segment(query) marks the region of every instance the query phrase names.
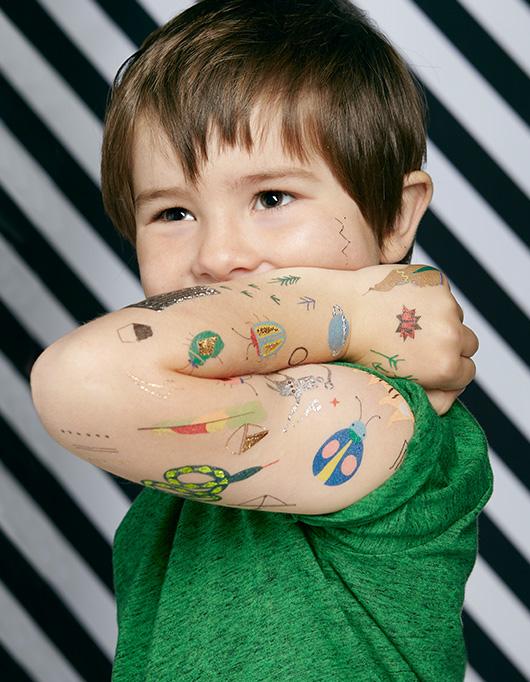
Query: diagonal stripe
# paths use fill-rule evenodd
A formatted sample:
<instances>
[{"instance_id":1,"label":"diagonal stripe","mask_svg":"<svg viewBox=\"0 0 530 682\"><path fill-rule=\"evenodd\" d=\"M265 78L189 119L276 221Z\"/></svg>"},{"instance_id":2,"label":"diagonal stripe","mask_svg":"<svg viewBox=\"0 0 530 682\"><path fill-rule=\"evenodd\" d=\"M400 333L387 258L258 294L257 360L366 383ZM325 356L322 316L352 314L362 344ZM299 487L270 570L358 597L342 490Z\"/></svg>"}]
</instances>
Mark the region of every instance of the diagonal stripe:
<instances>
[{"instance_id":1,"label":"diagonal stripe","mask_svg":"<svg viewBox=\"0 0 530 682\"><path fill-rule=\"evenodd\" d=\"M469 665L468 665L466 669L465 678L464 677L464 682L484 682L483 678L481 678L479 674Z\"/></svg>"},{"instance_id":2,"label":"diagonal stripe","mask_svg":"<svg viewBox=\"0 0 530 682\"><path fill-rule=\"evenodd\" d=\"M18 682L34 682L34 678L30 678L21 665L19 665L17 661L9 655L6 649L0 644L0 668L5 679ZM5 617L9 619L9 612L4 612ZM0 608L1 606L1 596L0 598ZM0 632L0 642L2 641Z\"/></svg>"},{"instance_id":3,"label":"diagonal stripe","mask_svg":"<svg viewBox=\"0 0 530 682\"><path fill-rule=\"evenodd\" d=\"M526 74L519 67L474 20L456 0L445 0L444 4L423 0L413 0L416 4L445 35L462 54L519 115L523 121L530 121L530 99L527 95L528 86Z\"/></svg>"},{"instance_id":4,"label":"diagonal stripe","mask_svg":"<svg viewBox=\"0 0 530 682\"><path fill-rule=\"evenodd\" d=\"M4 151L0 158L0 172L5 190L26 216L42 233L84 284L100 300L107 310L118 309L143 296L143 292L137 279L94 232L65 197L59 192L49 178L5 127L0 122L0 145Z\"/></svg>"},{"instance_id":5,"label":"diagonal stripe","mask_svg":"<svg viewBox=\"0 0 530 682\"><path fill-rule=\"evenodd\" d=\"M495 329L505 342L510 344L512 352L516 352L525 363L530 366L530 347L526 341L530 336L530 321L508 295L504 292L481 266L479 262L473 259L463 244L448 231L430 209L424 216L418 238L419 244L431 254L436 254L436 258L441 268L456 284L465 288L466 296Z\"/></svg>"},{"instance_id":6,"label":"diagonal stripe","mask_svg":"<svg viewBox=\"0 0 530 682\"><path fill-rule=\"evenodd\" d=\"M478 262L495 278L497 284L504 289L526 314L530 316L530 302L527 295L528 277L530 270L530 250L517 237L476 191L457 168L453 166L436 146L431 142L428 152L428 170L435 179L435 189L431 208Z\"/></svg>"},{"instance_id":7,"label":"diagonal stripe","mask_svg":"<svg viewBox=\"0 0 530 682\"><path fill-rule=\"evenodd\" d=\"M498 333L489 324L457 286L451 282L451 288L455 297L465 311L465 323L473 329L480 341L480 347L473 359L477 366L476 380L496 404L500 410L504 412L525 437L530 438L530 424L528 419L530 394L530 378L528 369ZM415 262L430 264L443 270L420 246L415 246L413 260ZM495 359L482 366L480 357Z\"/></svg>"},{"instance_id":8,"label":"diagonal stripe","mask_svg":"<svg viewBox=\"0 0 530 682\"><path fill-rule=\"evenodd\" d=\"M0 525L4 533L29 563L56 592L97 644L109 657L113 656L117 638L115 621L116 617L113 596L84 564L73 547L67 543L57 530L34 503L28 492L21 487L0 462L0 498L2 502Z\"/></svg>"},{"instance_id":9,"label":"diagonal stripe","mask_svg":"<svg viewBox=\"0 0 530 682\"><path fill-rule=\"evenodd\" d=\"M470 614L464 609L462 616L466 646L470 663L477 672L488 682L492 681L527 682L527 678L522 675L511 663L478 625Z\"/></svg>"},{"instance_id":10,"label":"diagonal stripe","mask_svg":"<svg viewBox=\"0 0 530 682\"><path fill-rule=\"evenodd\" d=\"M384 0L362 0L356 4L366 9L404 54L420 77L452 113L455 118L471 133L504 170L526 193L530 195L530 175L528 171L528 160L530 156L530 135L524 123L472 66L458 53L447 39L410 0L395 0L390 4Z\"/></svg>"},{"instance_id":11,"label":"diagonal stripe","mask_svg":"<svg viewBox=\"0 0 530 682\"><path fill-rule=\"evenodd\" d=\"M14 203L0 187L0 233L4 238L25 262L36 278L43 282L49 291L79 323L85 322L101 315L105 312L104 308L91 293L81 283L70 269L26 218Z\"/></svg>"},{"instance_id":12,"label":"diagonal stripe","mask_svg":"<svg viewBox=\"0 0 530 682\"><path fill-rule=\"evenodd\" d=\"M477 623L520 672L523 675L530 676L530 649L527 644L530 640L530 613L507 586L499 579L487 563L479 555L466 587L465 608Z\"/></svg>"},{"instance_id":13,"label":"diagonal stripe","mask_svg":"<svg viewBox=\"0 0 530 682\"><path fill-rule=\"evenodd\" d=\"M494 475L494 492L487 506L486 513L502 531L509 540L526 559L530 565L530 545L528 541L528 521L530 517L530 493L498 455L490 448L490 459ZM527 567L521 577L529 572ZM525 582L530 589L530 582Z\"/></svg>"},{"instance_id":14,"label":"diagonal stripe","mask_svg":"<svg viewBox=\"0 0 530 682\"><path fill-rule=\"evenodd\" d=\"M40 462L31 453L0 416L0 436L3 450L2 462L19 484L30 490L33 499L70 544L74 546L84 560L111 593L113 589L111 546L92 525L70 496Z\"/></svg>"},{"instance_id":15,"label":"diagonal stripe","mask_svg":"<svg viewBox=\"0 0 530 682\"><path fill-rule=\"evenodd\" d=\"M467 179L481 196L529 248L530 246L530 232L528 228L529 201L527 197L497 165L474 139L451 115L429 89L424 90L429 113L429 131L431 139L453 164Z\"/></svg>"},{"instance_id":16,"label":"diagonal stripe","mask_svg":"<svg viewBox=\"0 0 530 682\"><path fill-rule=\"evenodd\" d=\"M0 530L0 552L3 558L0 568L0 579L23 608L27 610L35 622L80 674L89 679L101 679L110 670L109 658L97 645L63 602L60 595L53 589L25 559L19 550Z\"/></svg>"},{"instance_id":17,"label":"diagonal stripe","mask_svg":"<svg viewBox=\"0 0 530 682\"><path fill-rule=\"evenodd\" d=\"M80 97L96 117L103 119L108 88L108 84L84 57L35 0L25 0L24 3L4 3L4 10L9 18L17 28L42 56L61 76Z\"/></svg>"},{"instance_id":18,"label":"diagonal stripe","mask_svg":"<svg viewBox=\"0 0 530 682\"><path fill-rule=\"evenodd\" d=\"M521 0L505 0L501 2L484 2L484 0L459 0L460 4L487 30L520 67L530 76L530 51L528 47L528 37L530 33L530 11L527 5Z\"/></svg>"},{"instance_id":19,"label":"diagonal stripe","mask_svg":"<svg viewBox=\"0 0 530 682\"><path fill-rule=\"evenodd\" d=\"M100 122L71 89L54 69L49 66L35 49L7 18L4 14L0 12L0 43L2 47L0 54L0 71L4 71L5 76L50 128L94 182L99 185L99 152L101 144L102 131Z\"/></svg>"},{"instance_id":20,"label":"diagonal stripe","mask_svg":"<svg viewBox=\"0 0 530 682\"><path fill-rule=\"evenodd\" d=\"M121 65L136 49L136 45L130 41L119 25L112 22L96 3L89 0L77 0L73 2L69 0L39 0L40 3L69 37L95 66L101 75L108 83L112 83L115 74ZM127 5L126 15L131 12L130 0Z\"/></svg>"},{"instance_id":21,"label":"diagonal stripe","mask_svg":"<svg viewBox=\"0 0 530 682\"><path fill-rule=\"evenodd\" d=\"M33 454L54 476L62 487L66 490L86 516L108 542L112 543L115 531L130 505L129 501L109 476L99 469L74 456L59 446L47 433L38 418L32 403L29 388L6 360L3 354L0 354L0 385L4 388L0 393L0 412L17 436ZM131 488L138 489L139 486L131 484Z\"/></svg>"},{"instance_id":22,"label":"diagonal stripe","mask_svg":"<svg viewBox=\"0 0 530 682\"><path fill-rule=\"evenodd\" d=\"M135 275L139 277L134 249L117 232L104 212L99 189L76 163L60 143L0 74L0 90L2 94L2 115L5 123L17 140L43 169L57 187L68 199L96 232Z\"/></svg>"},{"instance_id":23,"label":"diagonal stripe","mask_svg":"<svg viewBox=\"0 0 530 682\"><path fill-rule=\"evenodd\" d=\"M82 678L61 653L49 640L44 632L37 626L4 585L0 581L0 612L2 616L0 620L0 641L22 668L30 675L32 682L85 682Z\"/></svg>"}]
</instances>

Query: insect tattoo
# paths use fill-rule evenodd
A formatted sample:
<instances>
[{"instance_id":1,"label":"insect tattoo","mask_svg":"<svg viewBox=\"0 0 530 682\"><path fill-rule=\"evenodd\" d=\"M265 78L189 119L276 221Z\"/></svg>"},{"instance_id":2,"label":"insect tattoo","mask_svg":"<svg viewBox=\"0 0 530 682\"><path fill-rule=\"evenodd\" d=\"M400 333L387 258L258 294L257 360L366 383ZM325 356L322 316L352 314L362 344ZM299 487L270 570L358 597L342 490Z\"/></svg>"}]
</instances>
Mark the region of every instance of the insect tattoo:
<instances>
[{"instance_id":1,"label":"insect tattoo","mask_svg":"<svg viewBox=\"0 0 530 682\"><path fill-rule=\"evenodd\" d=\"M366 437L366 427L373 418L381 419L380 415L373 415L366 422L362 422L362 404L358 396L355 396L359 403L360 413L359 420L355 421L347 427L338 431L328 438L321 446L314 457L312 469L313 475L326 485L331 486L341 485L351 479L358 470L362 461L364 450L364 441Z\"/></svg>"},{"instance_id":2,"label":"insect tattoo","mask_svg":"<svg viewBox=\"0 0 530 682\"><path fill-rule=\"evenodd\" d=\"M286 339L286 332L283 326L276 322L272 321L262 321L251 325L249 338L245 336L232 327L232 330L241 337L251 341L247 348L247 355L246 359L248 360L248 352L252 346L255 349L259 359L265 359L273 356L284 346Z\"/></svg>"}]
</instances>

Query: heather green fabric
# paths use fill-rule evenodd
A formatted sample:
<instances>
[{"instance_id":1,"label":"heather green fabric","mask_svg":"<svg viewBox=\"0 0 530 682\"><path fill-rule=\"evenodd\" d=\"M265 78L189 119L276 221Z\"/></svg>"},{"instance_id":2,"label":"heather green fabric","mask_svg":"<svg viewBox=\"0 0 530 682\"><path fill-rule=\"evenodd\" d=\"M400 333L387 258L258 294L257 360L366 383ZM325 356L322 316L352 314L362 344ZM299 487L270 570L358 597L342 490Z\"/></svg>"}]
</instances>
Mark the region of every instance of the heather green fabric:
<instances>
[{"instance_id":1,"label":"heather green fabric","mask_svg":"<svg viewBox=\"0 0 530 682\"><path fill-rule=\"evenodd\" d=\"M226 508L188 501L149 488L141 492L119 526L114 543L114 574L118 608L119 638L113 671L113 682L351 682L400 681L450 682L463 680L466 660L461 618L465 583L475 562L477 550L477 516L492 494L492 475L484 433L461 403L457 402L443 418L433 412L422 388L403 380L387 380L403 394L415 414L415 432L401 468L379 488L343 511L319 516L295 515ZM352 404L352 421L358 405Z\"/></svg>"}]
</instances>

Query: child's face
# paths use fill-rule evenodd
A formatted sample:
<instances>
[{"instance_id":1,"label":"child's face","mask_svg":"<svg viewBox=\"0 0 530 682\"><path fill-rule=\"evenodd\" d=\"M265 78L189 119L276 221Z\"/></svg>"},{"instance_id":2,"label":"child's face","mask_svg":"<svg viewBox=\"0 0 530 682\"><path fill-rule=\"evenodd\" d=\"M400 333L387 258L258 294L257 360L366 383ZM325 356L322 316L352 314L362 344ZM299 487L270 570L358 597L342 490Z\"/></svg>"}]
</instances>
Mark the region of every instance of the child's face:
<instances>
[{"instance_id":1,"label":"child's face","mask_svg":"<svg viewBox=\"0 0 530 682\"><path fill-rule=\"evenodd\" d=\"M143 288L147 296L189 286L240 278L251 281L252 275L272 269L300 266L353 270L380 263L380 254L375 237L363 218L356 204L343 189L320 157L314 156L306 163L288 156L281 145L278 126L271 124L268 131L249 153L240 147L219 149L216 136L211 137L207 163L202 166L197 187L186 181L183 171L169 144L143 121L137 126L133 150L133 183L136 202L137 250Z\"/></svg>"}]
</instances>

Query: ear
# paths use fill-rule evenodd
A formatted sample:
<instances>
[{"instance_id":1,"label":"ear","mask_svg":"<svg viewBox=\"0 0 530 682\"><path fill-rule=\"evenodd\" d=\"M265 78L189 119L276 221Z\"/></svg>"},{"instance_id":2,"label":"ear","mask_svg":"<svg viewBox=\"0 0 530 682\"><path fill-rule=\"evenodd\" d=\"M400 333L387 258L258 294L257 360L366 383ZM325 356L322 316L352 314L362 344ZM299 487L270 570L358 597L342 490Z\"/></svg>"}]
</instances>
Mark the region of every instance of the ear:
<instances>
[{"instance_id":1,"label":"ear","mask_svg":"<svg viewBox=\"0 0 530 682\"><path fill-rule=\"evenodd\" d=\"M397 263L403 259L409 250L414 240L419 223L427 208L432 198L433 187L431 177L423 171L414 171L404 177L401 210L395 222L393 232L386 238L380 253L380 263Z\"/></svg>"}]
</instances>

